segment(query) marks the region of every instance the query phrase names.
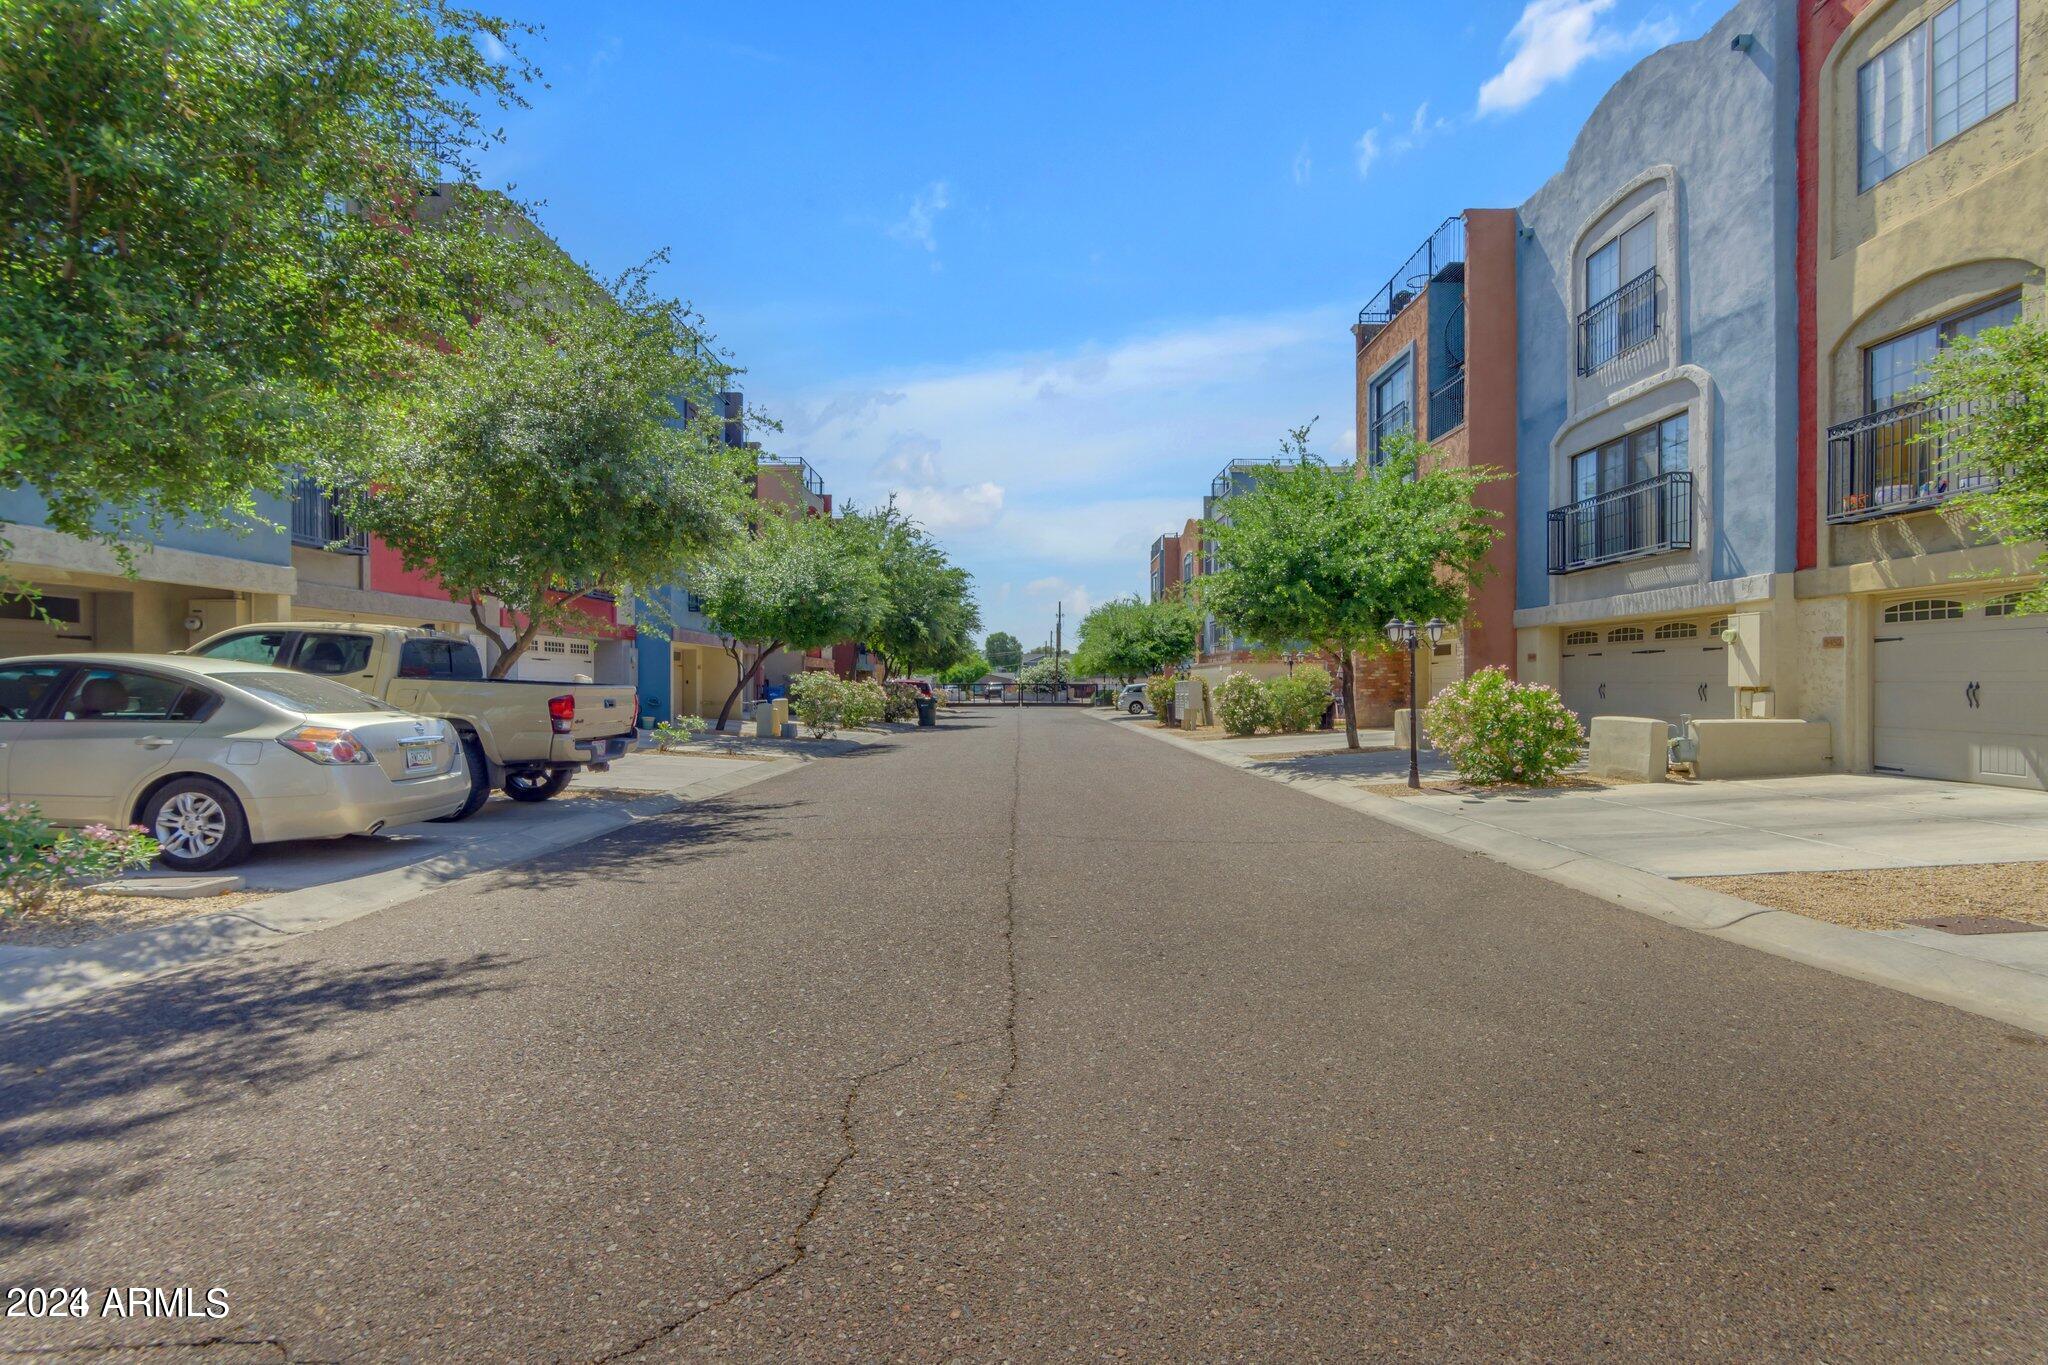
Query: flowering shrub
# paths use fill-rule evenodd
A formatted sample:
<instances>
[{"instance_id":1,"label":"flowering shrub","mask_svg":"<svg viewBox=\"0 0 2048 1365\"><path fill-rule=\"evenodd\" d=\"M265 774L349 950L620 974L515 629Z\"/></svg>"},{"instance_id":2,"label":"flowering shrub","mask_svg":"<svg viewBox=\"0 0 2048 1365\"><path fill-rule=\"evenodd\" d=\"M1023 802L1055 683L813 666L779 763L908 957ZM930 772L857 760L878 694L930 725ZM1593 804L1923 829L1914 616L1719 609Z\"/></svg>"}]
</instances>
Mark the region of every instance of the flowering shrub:
<instances>
[{"instance_id":1,"label":"flowering shrub","mask_svg":"<svg viewBox=\"0 0 2048 1365\"><path fill-rule=\"evenodd\" d=\"M1298 733L1314 729L1331 700L1331 679L1327 671L1316 664L1299 665L1289 676L1274 679L1267 685L1273 708L1272 724L1275 729L1287 733Z\"/></svg>"},{"instance_id":2,"label":"flowering shrub","mask_svg":"<svg viewBox=\"0 0 2048 1365\"><path fill-rule=\"evenodd\" d=\"M1267 685L1251 675L1234 672L1215 691L1215 702L1219 720L1228 733L1241 736L1253 734L1259 728L1273 724L1273 701Z\"/></svg>"},{"instance_id":3,"label":"flowering shrub","mask_svg":"<svg viewBox=\"0 0 2048 1365\"><path fill-rule=\"evenodd\" d=\"M26 914L45 909L78 883L114 876L129 869L144 867L157 856L158 844L139 827L118 828L97 824L78 831L59 831L48 822L33 803L0 803L0 910Z\"/></svg>"},{"instance_id":4,"label":"flowering shrub","mask_svg":"<svg viewBox=\"0 0 2048 1365\"><path fill-rule=\"evenodd\" d=\"M909 721L916 719L917 705L921 695L915 684L907 680L893 680L884 685L885 699L884 720L891 722Z\"/></svg>"},{"instance_id":5,"label":"flowering shrub","mask_svg":"<svg viewBox=\"0 0 2048 1365\"><path fill-rule=\"evenodd\" d=\"M1154 714L1163 721L1172 707L1177 679L1172 675L1160 675L1149 678L1145 685L1147 701Z\"/></svg>"},{"instance_id":6,"label":"flowering shrub","mask_svg":"<svg viewBox=\"0 0 2048 1365\"><path fill-rule=\"evenodd\" d=\"M1501 668L1491 666L1443 690L1423 709L1422 726L1429 743L1448 758L1462 778L1475 783L1540 785L1551 781L1578 759L1582 730L1576 717L1551 687L1512 682Z\"/></svg>"},{"instance_id":7,"label":"flowering shrub","mask_svg":"<svg viewBox=\"0 0 2048 1365\"><path fill-rule=\"evenodd\" d=\"M653 730L658 750L667 751L687 745L708 728L708 722L700 717L688 714L679 714L672 720L658 723Z\"/></svg>"},{"instance_id":8,"label":"flowering shrub","mask_svg":"<svg viewBox=\"0 0 2048 1365\"><path fill-rule=\"evenodd\" d=\"M808 671L794 675L789 682L789 697L793 713L815 738L829 737L844 721L844 691L848 685L831 673L824 671Z\"/></svg>"},{"instance_id":9,"label":"flowering shrub","mask_svg":"<svg viewBox=\"0 0 2048 1365\"><path fill-rule=\"evenodd\" d=\"M841 722L845 727L854 728L874 725L883 719L887 710L887 701L883 686L870 678L843 682L841 694Z\"/></svg>"}]
</instances>

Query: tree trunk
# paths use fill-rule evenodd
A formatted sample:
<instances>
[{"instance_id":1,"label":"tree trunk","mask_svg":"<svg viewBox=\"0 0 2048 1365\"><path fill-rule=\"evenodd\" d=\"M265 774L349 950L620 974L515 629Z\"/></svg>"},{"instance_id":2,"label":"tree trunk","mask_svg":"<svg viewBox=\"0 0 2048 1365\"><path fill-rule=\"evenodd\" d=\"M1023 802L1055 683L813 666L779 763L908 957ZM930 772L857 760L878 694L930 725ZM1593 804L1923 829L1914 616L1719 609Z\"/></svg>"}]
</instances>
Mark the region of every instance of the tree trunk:
<instances>
[{"instance_id":1,"label":"tree trunk","mask_svg":"<svg viewBox=\"0 0 2048 1365\"><path fill-rule=\"evenodd\" d=\"M779 641L772 641L756 651L752 665L743 671L725 700L718 717L717 728L722 731L734 704L751 681L760 673L768 656L781 646Z\"/></svg>"},{"instance_id":2,"label":"tree trunk","mask_svg":"<svg viewBox=\"0 0 2048 1365\"><path fill-rule=\"evenodd\" d=\"M489 636L499 642L502 653L492 666L489 677L494 680L502 680L540 631L543 623L539 612L529 612L526 626L518 633L510 646L505 646L497 631L485 624L478 599L472 596L469 604L472 617ZM567 606L589 594L587 589L561 599L557 606Z\"/></svg>"},{"instance_id":3,"label":"tree trunk","mask_svg":"<svg viewBox=\"0 0 2048 1365\"><path fill-rule=\"evenodd\" d=\"M1340 653L1340 665L1341 690L1344 706L1347 749L1358 750L1360 746L1356 717L1353 653L1348 647Z\"/></svg>"}]
</instances>

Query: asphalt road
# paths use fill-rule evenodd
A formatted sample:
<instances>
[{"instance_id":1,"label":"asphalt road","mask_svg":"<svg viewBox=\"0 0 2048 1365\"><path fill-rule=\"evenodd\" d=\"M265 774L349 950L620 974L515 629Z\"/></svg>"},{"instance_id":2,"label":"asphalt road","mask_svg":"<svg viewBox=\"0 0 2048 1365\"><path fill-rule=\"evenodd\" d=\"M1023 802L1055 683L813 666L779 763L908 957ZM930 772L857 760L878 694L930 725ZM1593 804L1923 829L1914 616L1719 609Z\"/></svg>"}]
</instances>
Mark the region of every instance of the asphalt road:
<instances>
[{"instance_id":1,"label":"asphalt road","mask_svg":"<svg viewBox=\"0 0 2048 1365\"><path fill-rule=\"evenodd\" d=\"M0 1321L0 1349L156 1344L147 1359L1100 1358L2038 1360L2048 1348L2048 1047L2010 1028L1667 927L1072 712L979 710L586 847L294 941L0 1025L0 1285L87 1285L96 1315L109 1285L225 1290L224 1319Z\"/></svg>"}]
</instances>

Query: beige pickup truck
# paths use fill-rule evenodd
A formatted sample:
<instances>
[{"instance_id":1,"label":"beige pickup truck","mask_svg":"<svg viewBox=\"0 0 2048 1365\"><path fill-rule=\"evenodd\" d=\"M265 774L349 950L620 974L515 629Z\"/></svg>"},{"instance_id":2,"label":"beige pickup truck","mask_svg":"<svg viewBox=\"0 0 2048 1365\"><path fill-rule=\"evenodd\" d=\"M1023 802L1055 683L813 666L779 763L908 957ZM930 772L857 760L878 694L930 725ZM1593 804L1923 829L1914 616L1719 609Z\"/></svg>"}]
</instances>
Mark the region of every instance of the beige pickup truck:
<instances>
[{"instance_id":1,"label":"beige pickup truck","mask_svg":"<svg viewBox=\"0 0 2048 1365\"><path fill-rule=\"evenodd\" d=\"M637 718L637 694L633 687L485 678L477 648L466 640L417 627L314 622L256 623L221 632L182 652L196 656L275 665L334 679L411 713L448 720L459 734L472 783L468 802L445 819L463 820L482 806L495 786L519 801L543 801L562 790L579 766L602 772L631 746Z\"/></svg>"}]
</instances>

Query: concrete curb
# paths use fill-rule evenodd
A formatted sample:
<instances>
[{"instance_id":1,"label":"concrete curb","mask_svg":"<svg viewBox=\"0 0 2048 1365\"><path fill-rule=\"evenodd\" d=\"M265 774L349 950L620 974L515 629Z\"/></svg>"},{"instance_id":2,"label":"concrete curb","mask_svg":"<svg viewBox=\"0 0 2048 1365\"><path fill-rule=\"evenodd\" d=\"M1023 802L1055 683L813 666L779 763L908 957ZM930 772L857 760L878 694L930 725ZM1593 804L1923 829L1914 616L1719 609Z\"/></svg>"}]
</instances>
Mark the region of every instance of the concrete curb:
<instances>
[{"instance_id":1,"label":"concrete curb","mask_svg":"<svg viewBox=\"0 0 2048 1365\"><path fill-rule=\"evenodd\" d=\"M64 1003L105 988L244 949L264 947L392 908L464 880L580 844L640 822L774 777L813 761L802 756L735 764L735 771L697 780L674 791L570 813L512 849L476 857L444 856L316 887L281 894L235 910L196 915L173 924L112 935L70 948L0 948L0 1017Z\"/></svg>"},{"instance_id":2,"label":"concrete curb","mask_svg":"<svg viewBox=\"0 0 2048 1365\"><path fill-rule=\"evenodd\" d=\"M1191 741L1157 728L1126 726L1154 739L1457 848L1477 854L1659 920L1778 956L2048 1035L2048 978L1973 958L1756 905L1727 894L1679 882L1435 809L1416 808L1327 779L1276 776L1252 771L1259 759L1214 750L1214 742Z\"/></svg>"}]
</instances>

